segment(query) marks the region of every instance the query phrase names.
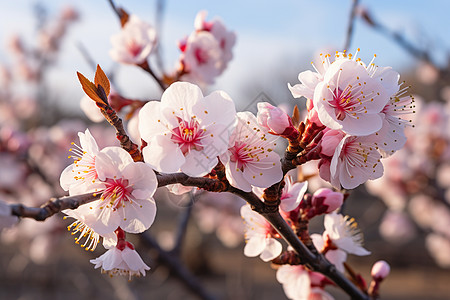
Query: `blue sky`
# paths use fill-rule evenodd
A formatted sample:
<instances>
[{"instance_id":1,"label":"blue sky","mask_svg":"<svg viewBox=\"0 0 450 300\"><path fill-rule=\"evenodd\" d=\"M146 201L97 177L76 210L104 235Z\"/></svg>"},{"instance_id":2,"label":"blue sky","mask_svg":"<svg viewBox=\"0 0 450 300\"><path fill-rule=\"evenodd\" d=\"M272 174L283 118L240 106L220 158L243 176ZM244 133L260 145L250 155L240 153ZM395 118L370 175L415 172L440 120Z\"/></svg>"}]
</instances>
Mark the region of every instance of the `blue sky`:
<instances>
[{"instance_id":1,"label":"blue sky","mask_svg":"<svg viewBox=\"0 0 450 300\"><path fill-rule=\"evenodd\" d=\"M167 0L163 27L163 35L161 40L167 69L173 68L179 53L175 42L192 31L195 14L202 9L209 10L209 18L220 16L226 25L237 33L238 38L234 53L234 59L227 70L213 88L226 90L233 97L243 97L242 89L256 80L265 86L275 83L274 77L278 77L283 70L291 74L290 83L296 83L296 74L304 70L301 66L309 69L308 62L312 61L316 52L324 48L338 50L343 46L350 8L352 0L252 1L183 1ZM52 80L56 82L60 88L64 87L74 98L81 97L82 93L76 80L75 72L79 71L89 76L93 74L74 45L78 42L83 43L97 62L107 69L113 65L108 53L110 46L109 37L120 29L116 18L106 1L56 1L49 0L40 2L49 8L50 15L69 2L75 5L82 15L81 21L72 28L64 46L64 51L59 60L58 68L51 75ZM367 1L361 0L361 4L369 8L377 18L388 26L403 32L416 43L429 44L438 57L442 57L443 50L450 49L450 42L447 37L450 26L450 18L446 17L450 9L450 1L390 0ZM377 63L384 66L389 65L397 69L405 69L415 64L414 59L385 37L357 21L351 51L359 47L363 51L358 55L363 59L370 60L373 54L377 53ZM0 62L7 62L7 52L4 48L11 33L17 33L32 36L33 20L31 7L37 1L25 0L3 1L0 5ZM130 97L158 96L157 88L141 71L131 67L121 67L118 76L121 87ZM123 5L129 12L137 14L141 18L153 24L155 13L155 0L140 1L136 0L116 1L117 5Z\"/></svg>"}]
</instances>

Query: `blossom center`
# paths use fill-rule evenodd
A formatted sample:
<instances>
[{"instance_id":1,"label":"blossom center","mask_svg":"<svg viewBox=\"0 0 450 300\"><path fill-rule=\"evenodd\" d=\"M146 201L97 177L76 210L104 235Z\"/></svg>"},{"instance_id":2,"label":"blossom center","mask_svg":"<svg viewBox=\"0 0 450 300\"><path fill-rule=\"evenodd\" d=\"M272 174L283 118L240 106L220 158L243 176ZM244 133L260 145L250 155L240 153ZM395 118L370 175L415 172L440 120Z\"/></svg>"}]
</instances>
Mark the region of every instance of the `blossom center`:
<instances>
[{"instance_id":1,"label":"blossom center","mask_svg":"<svg viewBox=\"0 0 450 300\"><path fill-rule=\"evenodd\" d=\"M200 152L203 148L201 141L205 136L206 129L201 129L199 123L192 117L189 122L178 118L178 127L172 128L172 138L171 136L172 141L179 144L183 154L188 153L192 148Z\"/></svg>"},{"instance_id":2,"label":"blossom center","mask_svg":"<svg viewBox=\"0 0 450 300\"><path fill-rule=\"evenodd\" d=\"M354 110L352 101L352 95L350 90L343 91L340 89L338 87L333 95L333 99L329 102L330 104L334 109L334 110L337 120L341 121L345 119L347 113L348 113Z\"/></svg>"},{"instance_id":3,"label":"blossom center","mask_svg":"<svg viewBox=\"0 0 450 300\"><path fill-rule=\"evenodd\" d=\"M207 63L209 59L209 57L208 52L201 48L196 48L194 52L195 57L199 65L202 65Z\"/></svg>"},{"instance_id":4,"label":"blossom center","mask_svg":"<svg viewBox=\"0 0 450 300\"><path fill-rule=\"evenodd\" d=\"M248 163L253 162L260 162L260 155L265 152L263 147L253 146L253 147L246 143L241 141L235 143L235 145L228 150L231 152L230 161L237 162L237 167L241 172L245 168ZM268 153L272 149L267 149Z\"/></svg>"},{"instance_id":5,"label":"blossom center","mask_svg":"<svg viewBox=\"0 0 450 300\"><path fill-rule=\"evenodd\" d=\"M129 185L129 180L121 178L119 179L115 179L107 178L104 183L106 187L102 193L102 199L106 201L110 205L113 210L117 210L121 206L125 207L125 202L129 201L130 203L133 199L133 196L131 194L133 190L132 185Z\"/></svg>"},{"instance_id":6,"label":"blossom center","mask_svg":"<svg viewBox=\"0 0 450 300\"><path fill-rule=\"evenodd\" d=\"M142 46L137 43L133 40L128 43L128 45L127 49L130 54L134 57L138 56L140 54L142 50Z\"/></svg>"}]
</instances>

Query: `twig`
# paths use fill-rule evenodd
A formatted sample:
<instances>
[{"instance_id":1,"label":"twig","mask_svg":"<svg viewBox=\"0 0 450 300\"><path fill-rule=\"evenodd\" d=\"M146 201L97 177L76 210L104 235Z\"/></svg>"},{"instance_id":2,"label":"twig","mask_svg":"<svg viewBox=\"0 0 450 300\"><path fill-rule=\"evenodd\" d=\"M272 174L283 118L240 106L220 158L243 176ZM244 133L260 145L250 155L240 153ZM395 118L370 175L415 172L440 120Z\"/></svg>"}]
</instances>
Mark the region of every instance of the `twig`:
<instances>
[{"instance_id":1,"label":"twig","mask_svg":"<svg viewBox=\"0 0 450 300\"><path fill-rule=\"evenodd\" d=\"M375 30L391 39L407 52L416 58L425 62L431 66L439 72L439 77L443 82L447 79L450 74L448 69L446 67L440 68L432 59L430 53L428 50L429 48L422 49L416 46L410 41L405 38L402 34L396 31L390 29L386 26L372 17L368 11L365 10L361 12L361 16L365 22Z\"/></svg>"},{"instance_id":2,"label":"twig","mask_svg":"<svg viewBox=\"0 0 450 300\"><path fill-rule=\"evenodd\" d=\"M166 84L156 75L150 67L148 63L148 61L145 61L137 66L141 67L144 71L145 71L150 74L157 83L163 92L167 87Z\"/></svg>"},{"instance_id":3,"label":"twig","mask_svg":"<svg viewBox=\"0 0 450 300\"><path fill-rule=\"evenodd\" d=\"M216 192L221 192L228 191L224 183L218 180L204 177L191 177L183 173L176 173L172 174L157 174L158 183L158 187L164 186L177 183L186 186L191 186L201 188L207 191Z\"/></svg>"},{"instance_id":4,"label":"twig","mask_svg":"<svg viewBox=\"0 0 450 300\"><path fill-rule=\"evenodd\" d=\"M43 221L49 217L63 210L68 209L75 209L84 204L91 202L100 198L101 194L99 193L89 193L85 194L67 197L53 198L49 200L46 204L38 208L34 207L29 207L22 204L11 204L11 214L15 216L26 218L30 218L34 219L38 221Z\"/></svg>"},{"instance_id":5,"label":"twig","mask_svg":"<svg viewBox=\"0 0 450 300\"><path fill-rule=\"evenodd\" d=\"M156 9L155 26L157 37L161 36L162 29L163 19L165 8L165 0L157 0L156 3ZM155 50L156 63L158 67L158 69L162 72L164 72L164 65L161 53L162 53L162 47L160 42L157 42L155 48L154 52Z\"/></svg>"},{"instance_id":6,"label":"twig","mask_svg":"<svg viewBox=\"0 0 450 300\"><path fill-rule=\"evenodd\" d=\"M359 0L351 0L353 1L350 15L349 20L349 24L348 22L346 37L343 50L348 50L351 44L351 42L353 35L354 23Z\"/></svg>"},{"instance_id":7,"label":"twig","mask_svg":"<svg viewBox=\"0 0 450 300\"><path fill-rule=\"evenodd\" d=\"M184 239L187 229L189 221L190 218L192 214L192 210L194 206L195 198L195 196L192 191L189 194L190 204L182 211L180 219L177 228L174 247L173 248L170 252L179 257Z\"/></svg>"},{"instance_id":8,"label":"twig","mask_svg":"<svg viewBox=\"0 0 450 300\"><path fill-rule=\"evenodd\" d=\"M119 19L121 19L122 15L120 10L117 8L113 1L114 0L108 0L109 3L114 11L117 15Z\"/></svg>"},{"instance_id":9,"label":"twig","mask_svg":"<svg viewBox=\"0 0 450 300\"><path fill-rule=\"evenodd\" d=\"M300 257L301 261L314 271L319 272L325 275L333 281L349 295L353 299L359 299L370 300L369 296L365 294L360 290L349 280L341 273L336 268L333 264L331 264L322 254L315 255L300 241L296 235L278 212L273 213L261 213L266 219L289 244L297 253Z\"/></svg>"},{"instance_id":10,"label":"twig","mask_svg":"<svg viewBox=\"0 0 450 300\"><path fill-rule=\"evenodd\" d=\"M169 267L172 273L178 277L190 290L202 299L207 300L213 300L217 299L204 289L202 285L198 280L185 266L178 257L174 256L162 249L154 239L145 233L140 235L141 241L146 245L157 250L159 257L158 256L159 261Z\"/></svg>"},{"instance_id":11,"label":"twig","mask_svg":"<svg viewBox=\"0 0 450 300\"><path fill-rule=\"evenodd\" d=\"M91 68L95 71L96 69L97 64L96 64L87 50L81 42L77 42L76 45L76 47L79 51L84 59Z\"/></svg>"}]
</instances>

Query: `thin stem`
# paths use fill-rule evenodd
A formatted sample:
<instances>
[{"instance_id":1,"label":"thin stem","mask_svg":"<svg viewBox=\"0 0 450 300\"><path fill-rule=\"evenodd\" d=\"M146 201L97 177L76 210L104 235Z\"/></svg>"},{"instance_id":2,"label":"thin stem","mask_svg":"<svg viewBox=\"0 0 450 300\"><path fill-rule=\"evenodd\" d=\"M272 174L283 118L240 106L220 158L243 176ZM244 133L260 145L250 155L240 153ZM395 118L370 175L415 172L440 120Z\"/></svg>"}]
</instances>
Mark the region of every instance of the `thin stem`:
<instances>
[{"instance_id":1,"label":"thin stem","mask_svg":"<svg viewBox=\"0 0 450 300\"><path fill-rule=\"evenodd\" d=\"M118 9L113 1L114 0L108 0L109 3L112 8L117 15L120 20L122 16L120 10Z\"/></svg>"},{"instance_id":2,"label":"thin stem","mask_svg":"<svg viewBox=\"0 0 450 300\"><path fill-rule=\"evenodd\" d=\"M163 92L167 87L166 84L156 75L150 67L147 61L145 61L137 66L141 67L144 71L145 71L150 74L159 86Z\"/></svg>"},{"instance_id":3,"label":"thin stem","mask_svg":"<svg viewBox=\"0 0 450 300\"><path fill-rule=\"evenodd\" d=\"M189 205L186 206L182 212L181 215L177 229L176 233L175 242L173 249L170 252L179 257L182 247L184 239L187 229L189 221L191 216L195 201L195 196L192 190L189 194L190 201Z\"/></svg>"},{"instance_id":4,"label":"thin stem","mask_svg":"<svg viewBox=\"0 0 450 300\"><path fill-rule=\"evenodd\" d=\"M353 35L354 24L356 16L356 11L358 7L358 4L359 0L353 0L351 11L349 19L349 24L348 22L346 37L343 50L348 50L351 44L351 42Z\"/></svg>"},{"instance_id":5,"label":"thin stem","mask_svg":"<svg viewBox=\"0 0 450 300\"><path fill-rule=\"evenodd\" d=\"M172 255L161 248L157 242L153 238L148 235L144 233L140 235L141 241L147 246L154 249L158 251L158 257L159 261L169 267L170 271L175 275L194 293L200 298L206 300L213 300L217 299L206 291L202 285L195 276L191 273L177 256Z\"/></svg>"}]
</instances>

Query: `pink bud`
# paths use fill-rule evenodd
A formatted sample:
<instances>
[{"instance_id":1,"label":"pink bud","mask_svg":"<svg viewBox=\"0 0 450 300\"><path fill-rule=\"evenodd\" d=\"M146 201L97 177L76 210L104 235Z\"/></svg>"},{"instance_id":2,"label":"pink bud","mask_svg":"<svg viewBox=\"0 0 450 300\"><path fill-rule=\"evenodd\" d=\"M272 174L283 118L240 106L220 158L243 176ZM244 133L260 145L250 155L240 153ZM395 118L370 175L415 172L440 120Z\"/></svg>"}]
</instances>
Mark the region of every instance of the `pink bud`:
<instances>
[{"instance_id":1,"label":"pink bud","mask_svg":"<svg viewBox=\"0 0 450 300\"><path fill-rule=\"evenodd\" d=\"M322 148L321 149L321 154L331 157L334 155L335 150L338 146L340 142L345 135L344 133L339 130L329 130L327 131L326 131L322 138L321 143Z\"/></svg>"},{"instance_id":2,"label":"pink bud","mask_svg":"<svg viewBox=\"0 0 450 300\"><path fill-rule=\"evenodd\" d=\"M390 267L388 263L386 261L382 260L377 262L373 265L371 272L371 275L374 279L375 280L381 281L382 280L388 276L390 271Z\"/></svg>"},{"instance_id":3,"label":"pink bud","mask_svg":"<svg viewBox=\"0 0 450 300\"><path fill-rule=\"evenodd\" d=\"M323 126L323 125L319 119L318 114L318 112L312 106L311 109L308 109L308 113L307 118L310 123L313 123L319 126L319 127Z\"/></svg>"},{"instance_id":4,"label":"pink bud","mask_svg":"<svg viewBox=\"0 0 450 300\"><path fill-rule=\"evenodd\" d=\"M343 202L344 197L342 193L336 192L328 188L322 188L318 190L313 194L312 202L312 206L317 214L329 213L335 210L341 206Z\"/></svg>"},{"instance_id":5,"label":"pink bud","mask_svg":"<svg viewBox=\"0 0 450 300\"><path fill-rule=\"evenodd\" d=\"M273 106L266 102L261 102L257 104L258 109L257 118L259 124L270 132L276 135L289 136L293 134L297 131L293 125L290 117L281 108Z\"/></svg>"}]
</instances>

